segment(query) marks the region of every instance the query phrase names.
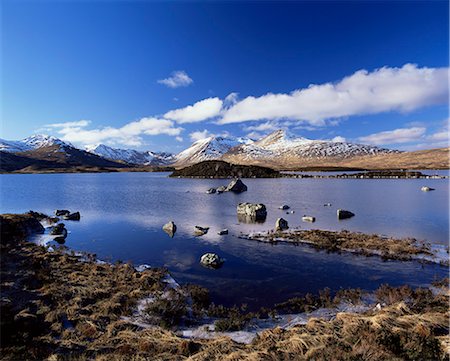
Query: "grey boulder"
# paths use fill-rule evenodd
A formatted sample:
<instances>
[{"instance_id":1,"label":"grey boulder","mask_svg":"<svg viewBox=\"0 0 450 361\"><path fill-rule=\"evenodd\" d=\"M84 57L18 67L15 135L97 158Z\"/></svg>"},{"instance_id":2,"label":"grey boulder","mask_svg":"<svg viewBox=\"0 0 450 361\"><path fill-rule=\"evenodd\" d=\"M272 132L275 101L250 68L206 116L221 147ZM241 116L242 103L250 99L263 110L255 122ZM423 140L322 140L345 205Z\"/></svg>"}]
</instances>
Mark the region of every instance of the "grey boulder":
<instances>
[{"instance_id":1,"label":"grey boulder","mask_svg":"<svg viewBox=\"0 0 450 361\"><path fill-rule=\"evenodd\" d=\"M210 227L206 227L197 226L193 227L195 228L194 233L195 236L200 236L204 235L208 232L209 228Z\"/></svg>"},{"instance_id":2,"label":"grey boulder","mask_svg":"<svg viewBox=\"0 0 450 361\"><path fill-rule=\"evenodd\" d=\"M224 261L221 257L214 253L205 253L205 254L201 256L200 263L204 266L208 268L213 268L215 269L221 267L224 262Z\"/></svg>"},{"instance_id":3,"label":"grey boulder","mask_svg":"<svg viewBox=\"0 0 450 361\"><path fill-rule=\"evenodd\" d=\"M279 218L276 220L275 229L277 231L281 231L285 230L289 228L288 223L285 219L281 218Z\"/></svg>"},{"instance_id":4,"label":"grey boulder","mask_svg":"<svg viewBox=\"0 0 450 361\"><path fill-rule=\"evenodd\" d=\"M237 207L237 214L243 216L256 220L263 220L265 219L267 215L267 211L265 205L263 204L243 203L239 203Z\"/></svg>"},{"instance_id":5,"label":"grey boulder","mask_svg":"<svg viewBox=\"0 0 450 361\"><path fill-rule=\"evenodd\" d=\"M78 212L73 212L75 213L71 213L63 215L62 218L65 220L72 220L79 221L80 219L80 213Z\"/></svg>"},{"instance_id":6,"label":"grey boulder","mask_svg":"<svg viewBox=\"0 0 450 361\"><path fill-rule=\"evenodd\" d=\"M173 221L169 221L171 222L166 223L162 228L164 232L166 232L169 236L173 238L175 233L176 233L177 227Z\"/></svg>"},{"instance_id":7,"label":"grey boulder","mask_svg":"<svg viewBox=\"0 0 450 361\"><path fill-rule=\"evenodd\" d=\"M241 193L245 191L247 191L247 186L240 180L242 179L237 178L230 182L226 188L225 191L230 191L236 193Z\"/></svg>"},{"instance_id":8,"label":"grey boulder","mask_svg":"<svg viewBox=\"0 0 450 361\"><path fill-rule=\"evenodd\" d=\"M347 210L339 209L337 211L337 217L339 220L343 219L347 219L352 217L356 215L352 212Z\"/></svg>"}]
</instances>

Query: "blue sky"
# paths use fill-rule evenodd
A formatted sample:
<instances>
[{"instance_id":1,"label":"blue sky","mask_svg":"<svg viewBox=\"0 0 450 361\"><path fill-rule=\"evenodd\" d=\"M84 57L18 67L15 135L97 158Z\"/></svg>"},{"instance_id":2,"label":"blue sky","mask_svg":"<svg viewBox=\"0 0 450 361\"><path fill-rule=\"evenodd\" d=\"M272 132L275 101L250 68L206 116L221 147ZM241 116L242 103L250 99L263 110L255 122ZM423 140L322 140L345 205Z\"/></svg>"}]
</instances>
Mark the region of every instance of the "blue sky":
<instances>
[{"instance_id":1,"label":"blue sky","mask_svg":"<svg viewBox=\"0 0 450 361\"><path fill-rule=\"evenodd\" d=\"M298 135L318 139L340 139L402 149L418 149L446 145L448 128L448 44L449 10L447 1L413 1L219 2L81 1L20 1L3 0L2 8L2 139L20 139L37 132L52 134L80 146L101 143L119 147L177 152L185 148L194 140L211 134L258 137L279 128L285 128Z\"/></svg>"}]
</instances>

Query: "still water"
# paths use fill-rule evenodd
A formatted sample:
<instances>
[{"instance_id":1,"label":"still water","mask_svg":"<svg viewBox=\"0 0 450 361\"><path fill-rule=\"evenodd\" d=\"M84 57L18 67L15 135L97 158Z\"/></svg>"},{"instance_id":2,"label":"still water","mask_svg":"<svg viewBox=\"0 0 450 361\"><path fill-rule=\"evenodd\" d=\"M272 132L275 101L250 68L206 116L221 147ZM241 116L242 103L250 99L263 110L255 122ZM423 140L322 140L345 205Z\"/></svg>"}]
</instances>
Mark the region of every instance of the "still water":
<instances>
[{"instance_id":1,"label":"still water","mask_svg":"<svg viewBox=\"0 0 450 361\"><path fill-rule=\"evenodd\" d=\"M414 179L381 180L341 179L244 179L249 191L239 194L205 194L208 188L227 184L228 180L196 179L172 179L165 173L105 173L101 174L56 174L0 175L0 213L16 213L33 210L51 214L57 207L81 212L81 222L65 221L69 234L65 245L73 249L95 253L100 259L112 261L119 260L166 267L179 283L195 283L208 287L215 302L228 305L246 303L251 309L329 287L333 290L348 287L360 287L367 290L375 289L381 284L425 286L434 280L445 276L449 270L439 265L422 265L416 262L383 261L377 257L368 258L349 254L330 254L305 246L273 245L243 240L236 237L242 232L267 230L273 228L278 216L287 219L291 227L337 230L343 229L401 237L413 237L446 246L449 240L449 179L418 180ZM236 205L240 202L265 203L269 215L264 223L252 224L239 223L236 214ZM206 269L199 265L199 259L204 252L215 252L227 260L220 270ZM174 238L170 238L160 227L171 219L179 227ZM336 208L351 210L357 215L349 220L337 221ZM201 237L193 237L194 225L210 227L209 233ZM312 224L300 222L303 214L316 216L316 222ZM287 203L295 213L289 214L276 208ZM423 192L419 189L424 185L436 188L434 192ZM220 236L216 233L223 228L229 228L229 235ZM324 203L331 203L332 207L325 207Z\"/></svg>"}]
</instances>

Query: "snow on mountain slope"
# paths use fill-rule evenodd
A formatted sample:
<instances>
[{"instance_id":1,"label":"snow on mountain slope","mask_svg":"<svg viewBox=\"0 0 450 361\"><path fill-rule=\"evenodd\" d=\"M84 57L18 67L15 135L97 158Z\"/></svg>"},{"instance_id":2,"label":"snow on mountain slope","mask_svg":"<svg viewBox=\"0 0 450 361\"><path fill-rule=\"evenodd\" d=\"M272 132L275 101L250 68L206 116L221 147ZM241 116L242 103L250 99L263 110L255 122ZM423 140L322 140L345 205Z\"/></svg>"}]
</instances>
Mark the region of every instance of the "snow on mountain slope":
<instances>
[{"instance_id":1,"label":"snow on mountain slope","mask_svg":"<svg viewBox=\"0 0 450 361\"><path fill-rule=\"evenodd\" d=\"M207 160L213 160L220 159L225 154L233 148L242 144L249 144L253 141L247 138L209 137L208 138L202 139L195 142L188 148L176 155L175 162L177 165L184 164L182 165L192 164Z\"/></svg>"},{"instance_id":2,"label":"snow on mountain slope","mask_svg":"<svg viewBox=\"0 0 450 361\"><path fill-rule=\"evenodd\" d=\"M143 152L130 149L120 149L114 148L101 144L94 146L86 147L86 151L111 160L117 161L121 161L132 164L143 165L168 165L174 161L174 155L168 153L147 151Z\"/></svg>"},{"instance_id":3,"label":"snow on mountain slope","mask_svg":"<svg viewBox=\"0 0 450 361\"><path fill-rule=\"evenodd\" d=\"M233 149L228 155L241 158L241 160L260 160L265 159L276 160L276 158L320 158L331 157L348 158L357 156L383 154L397 152L393 150L367 145L343 142L336 142L325 140L312 140L301 137L296 137L287 133L283 130L278 130L259 140L250 144L245 144Z\"/></svg>"},{"instance_id":4,"label":"snow on mountain slope","mask_svg":"<svg viewBox=\"0 0 450 361\"><path fill-rule=\"evenodd\" d=\"M65 142L53 136L39 134L37 135L33 135L22 140L18 141L11 141L0 139L0 151L10 152L12 153L28 151L50 146L58 145L62 151L64 147L68 146L73 147L70 143Z\"/></svg>"}]
</instances>

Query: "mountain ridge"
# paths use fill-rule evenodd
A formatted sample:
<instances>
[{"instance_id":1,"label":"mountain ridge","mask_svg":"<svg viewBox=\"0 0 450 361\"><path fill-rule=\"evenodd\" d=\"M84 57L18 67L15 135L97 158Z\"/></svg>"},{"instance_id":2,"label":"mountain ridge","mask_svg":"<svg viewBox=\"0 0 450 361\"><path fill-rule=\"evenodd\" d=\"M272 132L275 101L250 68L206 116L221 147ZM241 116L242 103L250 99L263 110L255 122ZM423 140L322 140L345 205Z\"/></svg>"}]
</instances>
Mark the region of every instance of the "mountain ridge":
<instances>
[{"instance_id":1,"label":"mountain ridge","mask_svg":"<svg viewBox=\"0 0 450 361\"><path fill-rule=\"evenodd\" d=\"M30 165L35 158L37 169L53 163L59 168L88 167L101 167L138 169L148 167L174 167L178 169L204 161L215 160L222 160L232 164L264 166L279 170L293 170L318 167L333 167L371 169L405 168L415 169L436 168L443 169L448 168L448 147L425 151L407 152L361 144L328 140L315 140L295 136L283 130L277 130L258 140L220 136L214 136L198 140L186 149L175 155L168 153L115 148L102 144L81 150L68 143L55 137L40 134L31 136L19 141L9 141L0 139L0 149L3 158L8 160L8 168L13 167L13 158L17 161L17 168L22 164ZM8 157L4 154L14 154L25 159Z\"/></svg>"}]
</instances>

